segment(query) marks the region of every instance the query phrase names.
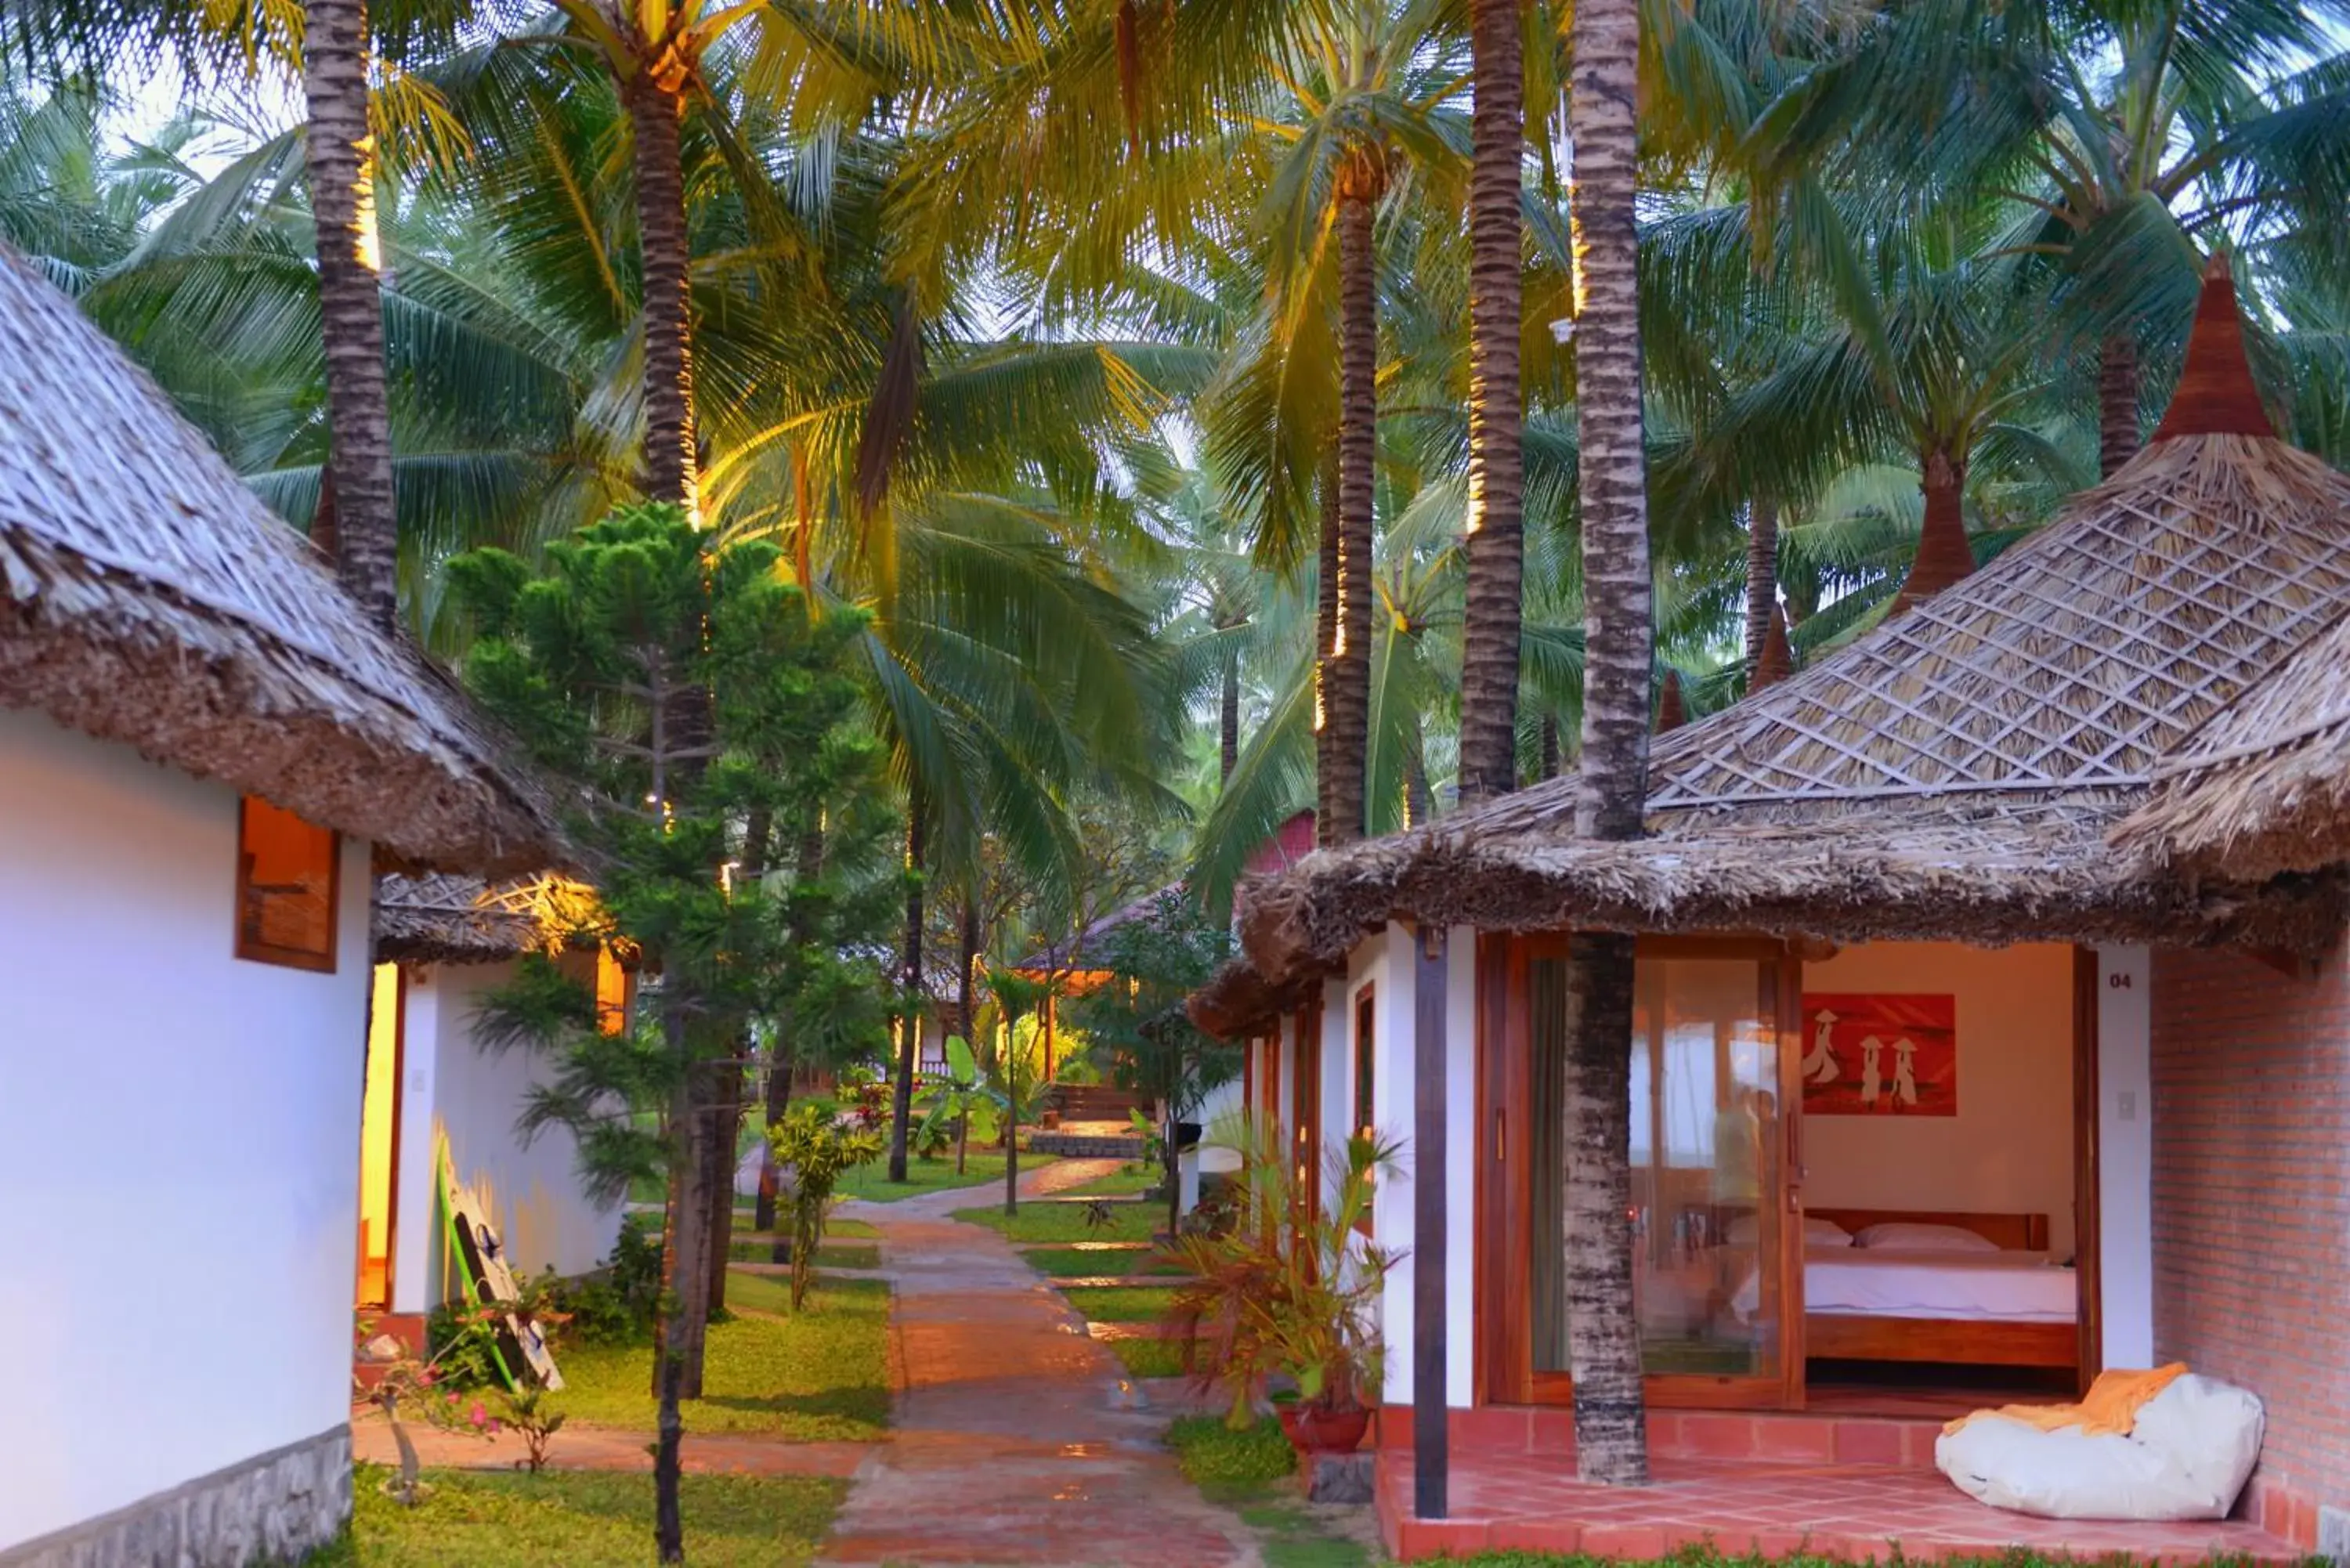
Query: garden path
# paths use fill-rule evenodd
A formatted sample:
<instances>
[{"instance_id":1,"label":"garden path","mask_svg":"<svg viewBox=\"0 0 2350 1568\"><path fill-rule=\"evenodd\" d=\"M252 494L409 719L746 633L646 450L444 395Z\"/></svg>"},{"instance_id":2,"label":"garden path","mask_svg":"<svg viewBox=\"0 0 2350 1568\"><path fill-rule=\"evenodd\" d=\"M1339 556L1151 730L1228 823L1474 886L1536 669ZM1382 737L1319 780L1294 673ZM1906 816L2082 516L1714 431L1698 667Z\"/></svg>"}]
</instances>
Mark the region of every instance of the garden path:
<instances>
[{"instance_id":1,"label":"garden path","mask_svg":"<svg viewBox=\"0 0 2350 1568\"><path fill-rule=\"evenodd\" d=\"M879 1204L848 1203L838 1211L878 1226L885 1271L891 1278L899 1379L890 1442L865 1459L819 1561L827 1563L1032 1564L1067 1568L1199 1568L1260 1563L1253 1535L1233 1515L1202 1500L1159 1442L1170 1412L1154 1408L1109 1352L1088 1337L1083 1323L996 1232L948 1219L951 1210L986 1204L989 1194L966 1189ZM1117 1169L1116 1160L1063 1159L1022 1180L1023 1196L1045 1197Z\"/></svg>"}]
</instances>

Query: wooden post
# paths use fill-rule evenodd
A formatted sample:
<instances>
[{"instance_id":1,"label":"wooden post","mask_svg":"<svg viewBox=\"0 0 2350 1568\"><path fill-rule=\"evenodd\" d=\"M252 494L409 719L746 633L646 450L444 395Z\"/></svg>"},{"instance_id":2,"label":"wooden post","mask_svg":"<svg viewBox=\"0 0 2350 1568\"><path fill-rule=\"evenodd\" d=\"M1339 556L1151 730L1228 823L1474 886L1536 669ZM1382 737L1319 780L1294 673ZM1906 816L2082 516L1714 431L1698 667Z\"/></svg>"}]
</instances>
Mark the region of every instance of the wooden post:
<instances>
[{"instance_id":1,"label":"wooden post","mask_svg":"<svg viewBox=\"0 0 2350 1568\"><path fill-rule=\"evenodd\" d=\"M1421 1519L1444 1519L1449 1515L1449 1456L1447 1365L1447 1019L1448 939L1443 926L1423 923L1419 929L1415 971L1413 1329L1414 1515Z\"/></svg>"}]
</instances>

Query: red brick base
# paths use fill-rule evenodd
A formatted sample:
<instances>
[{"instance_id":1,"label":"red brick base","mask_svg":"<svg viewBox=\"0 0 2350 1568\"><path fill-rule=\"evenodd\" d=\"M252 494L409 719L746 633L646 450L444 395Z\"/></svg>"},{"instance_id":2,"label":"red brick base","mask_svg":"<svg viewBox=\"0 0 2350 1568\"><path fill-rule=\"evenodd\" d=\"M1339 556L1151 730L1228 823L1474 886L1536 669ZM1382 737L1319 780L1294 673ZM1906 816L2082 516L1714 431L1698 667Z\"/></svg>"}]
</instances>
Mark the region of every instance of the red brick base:
<instances>
[{"instance_id":1,"label":"red brick base","mask_svg":"<svg viewBox=\"0 0 2350 1568\"><path fill-rule=\"evenodd\" d=\"M1762 1463L1861 1464L1930 1469L1940 1421L1935 1419L1768 1413L1651 1410L1648 1418L1650 1454L1659 1459L1743 1460ZM1449 1431L1454 1453L1560 1456L1570 1464L1574 1447L1572 1410L1563 1407L1487 1406L1450 1411ZM1409 1407L1397 1407L1376 1426L1378 1446L1408 1450L1411 1444Z\"/></svg>"}]
</instances>

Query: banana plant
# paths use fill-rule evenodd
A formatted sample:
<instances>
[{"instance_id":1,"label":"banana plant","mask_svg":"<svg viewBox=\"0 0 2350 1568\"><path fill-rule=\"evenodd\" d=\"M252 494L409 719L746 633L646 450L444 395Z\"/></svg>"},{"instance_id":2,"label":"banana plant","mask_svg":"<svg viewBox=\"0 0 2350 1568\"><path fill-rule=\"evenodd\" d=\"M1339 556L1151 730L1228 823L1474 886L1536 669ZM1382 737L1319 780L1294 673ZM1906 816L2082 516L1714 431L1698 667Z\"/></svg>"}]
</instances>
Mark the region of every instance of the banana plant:
<instances>
[{"instance_id":1,"label":"banana plant","mask_svg":"<svg viewBox=\"0 0 2350 1568\"><path fill-rule=\"evenodd\" d=\"M946 1075L925 1088L919 1103L927 1111L917 1136L917 1142L925 1147L934 1129L951 1126L955 1141L955 1168L958 1177L965 1172L968 1137L972 1114L982 1106L993 1104L969 1042L959 1036L949 1036L945 1042Z\"/></svg>"}]
</instances>

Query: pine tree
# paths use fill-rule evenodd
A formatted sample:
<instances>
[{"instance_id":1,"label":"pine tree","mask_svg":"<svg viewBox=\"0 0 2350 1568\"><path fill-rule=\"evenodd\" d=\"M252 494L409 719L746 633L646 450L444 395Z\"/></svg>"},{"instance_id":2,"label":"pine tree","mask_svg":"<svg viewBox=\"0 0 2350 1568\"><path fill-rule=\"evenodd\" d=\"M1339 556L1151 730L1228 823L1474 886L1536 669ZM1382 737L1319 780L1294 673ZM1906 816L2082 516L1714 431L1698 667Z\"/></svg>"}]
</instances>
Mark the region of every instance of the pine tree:
<instances>
[{"instance_id":1,"label":"pine tree","mask_svg":"<svg viewBox=\"0 0 2350 1568\"><path fill-rule=\"evenodd\" d=\"M790 1036L813 1032L812 1012L878 1045L887 984L876 962L900 887L886 870L856 885L895 839L879 744L854 724L859 690L846 658L866 622L845 608L816 617L765 544L713 548L675 505L628 507L549 549L543 573L502 550L475 551L450 564L451 588L476 626L467 681L569 792L570 830L609 924L599 938L637 954L644 977L636 1029L618 1039L596 1031L592 1003L541 961L492 1002L484 1039L546 1053L556 1068L525 1111L524 1132L558 1123L574 1130L588 1189L609 1199L656 1170L667 1178L662 1309L656 1325L657 1533L665 1562L682 1553L676 1497L681 1399L697 1396L713 1252L712 1183L728 1181L740 1104L740 1044L759 1025ZM802 882L770 851L815 834L827 845L818 877Z\"/></svg>"}]
</instances>

